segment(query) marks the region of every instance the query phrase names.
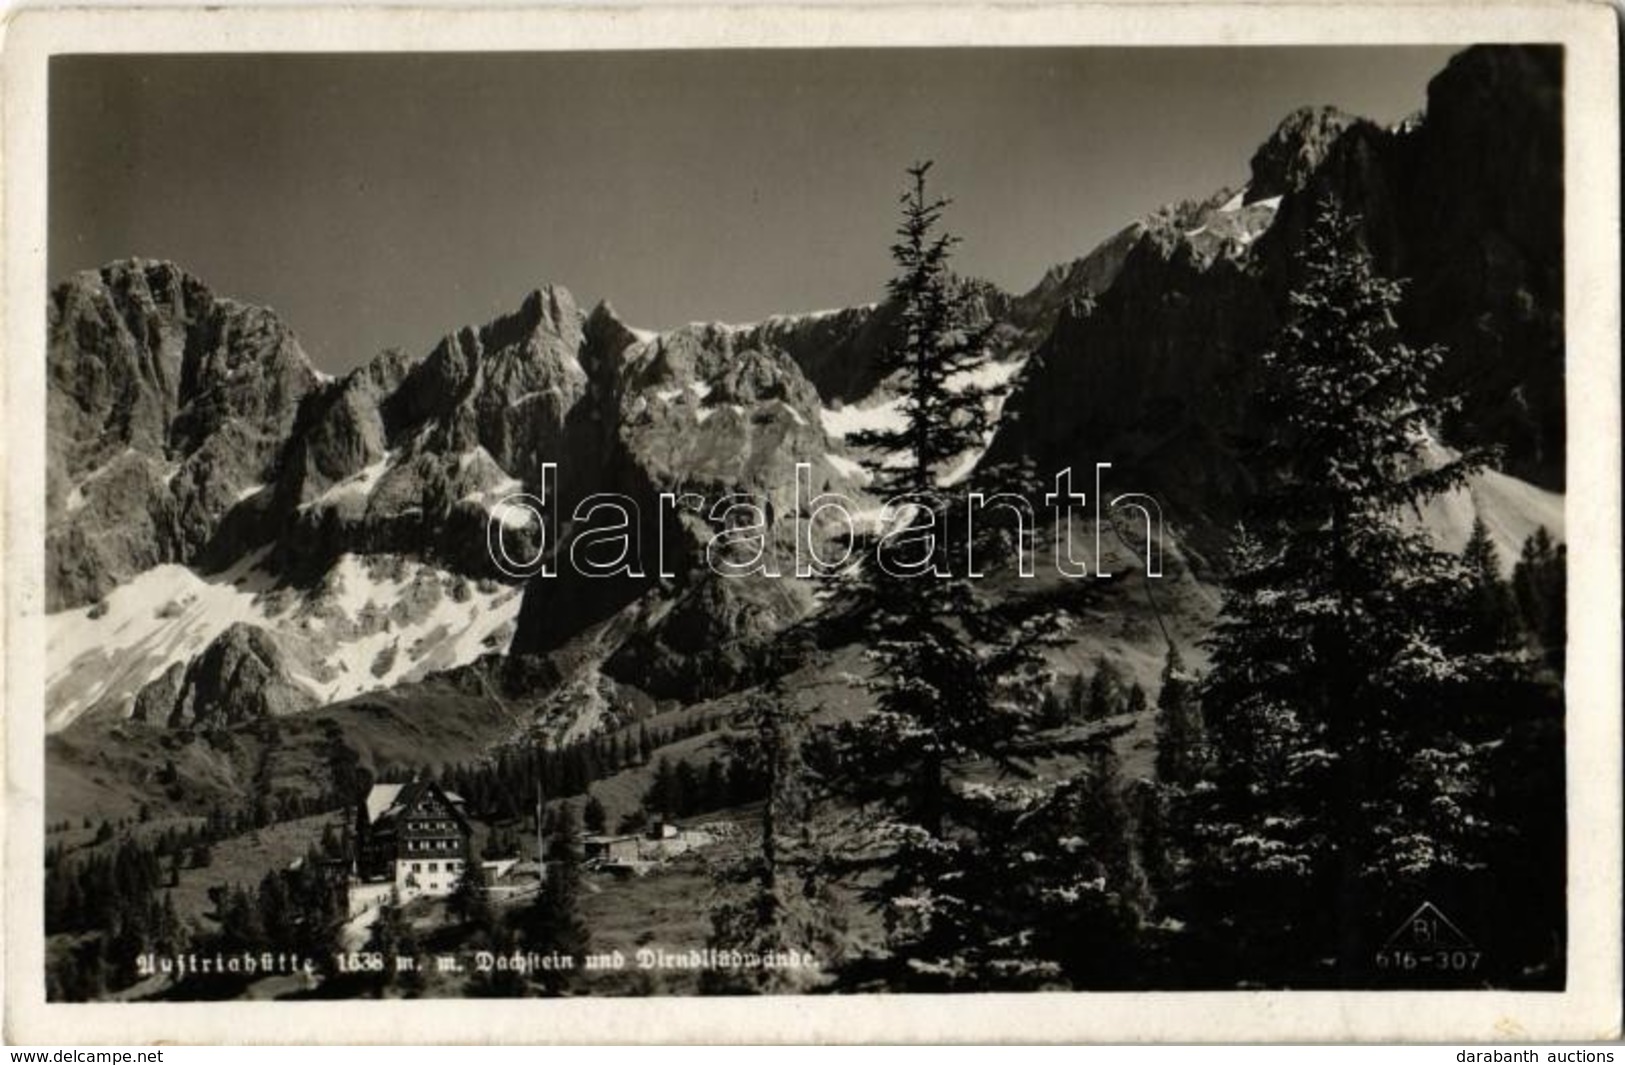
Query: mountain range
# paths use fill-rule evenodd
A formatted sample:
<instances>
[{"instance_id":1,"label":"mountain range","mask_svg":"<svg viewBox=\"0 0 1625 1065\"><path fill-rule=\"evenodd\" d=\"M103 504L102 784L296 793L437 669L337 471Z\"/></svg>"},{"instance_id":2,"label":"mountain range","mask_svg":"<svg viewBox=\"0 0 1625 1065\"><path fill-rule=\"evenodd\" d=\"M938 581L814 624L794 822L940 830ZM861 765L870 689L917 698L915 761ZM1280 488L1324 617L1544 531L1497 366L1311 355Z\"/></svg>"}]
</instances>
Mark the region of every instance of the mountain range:
<instances>
[{"instance_id":1,"label":"mountain range","mask_svg":"<svg viewBox=\"0 0 1625 1065\"><path fill-rule=\"evenodd\" d=\"M720 578L702 564L713 525L701 515L658 507L663 492L766 495L779 515L793 514L796 462L811 463L815 486L874 505L853 432L897 423L902 400L877 368L896 321L889 303L650 333L624 322L607 302L586 309L561 285L541 285L502 318L450 332L421 357L388 350L337 379L314 368L291 328L269 309L225 298L173 263L131 258L65 279L49 296L47 477L48 745L52 815L143 792L151 767L109 756L110 734L135 747L272 718L371 714L379 759L437 761L526 735L582 736L620 715L720 698L754 682L753 651L820 604L816 588L792 578ZM985 453L967 455L954 480L1008 461L1050 470L1110 460L1121 482L1156 496L1168 517L1174 621L1198 633L1211 609L1230 530L1263 472L1247 465L1260 352L1283 319L1309 212L1326 195L1364 216L1367 240L1384 272L1407 280L1403 327L1414 342L1448 349L1439 384L1463 399L1430 447L1497 446L1498 466L1418 517L1456 548L1476 515L1485 518L1508 565L1522 539L1541 524L1561 535L1564 466L1561 50L1499 46L1467 49L1430 83L1426 112L1388 129L1326 107L1294 111L1253 155L1245 184L1150 212L1019 295L970 278L958 282L992 332L987 381L1012 385ZM676 576L596 580L572 574L517 583L491 563L486 532L514 492L536 491L552 462L563 513L597 491L637 500L645 539L665 542ZM1151 635L1122 630L1111 638L1155 669ZM448 738L447 700L481 706ZM778 521L768 535L793 552L793 522ZM194 777L230 777L196 754Z\"/></svg>"}]
</instances>

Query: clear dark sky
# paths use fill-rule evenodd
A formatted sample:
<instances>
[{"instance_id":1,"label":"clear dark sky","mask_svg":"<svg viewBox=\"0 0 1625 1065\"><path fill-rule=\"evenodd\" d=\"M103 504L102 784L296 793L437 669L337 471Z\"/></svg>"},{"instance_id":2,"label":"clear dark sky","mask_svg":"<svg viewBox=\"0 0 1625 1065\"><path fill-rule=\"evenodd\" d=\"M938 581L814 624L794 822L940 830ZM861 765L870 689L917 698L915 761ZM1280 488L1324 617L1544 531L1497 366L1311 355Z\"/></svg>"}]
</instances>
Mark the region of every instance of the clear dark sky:
<instances>
[{"instance_id":1,"label":"clear dark sky","mask_svg":"<svg viewBox=\"0 0 1625 1065\"><path fill-rule=\"evenodd\" d=\"M1423 107L1426 85L1452 48L1253 48L1249 49L883 50L375 56L67 57L53 61L50 89L50 278L126 256L174 259L223 294L272 306L293 326L318 365L341 371L392 345L421 354L446 332L516 306L526 291L548 281L568 286L585 306L607 297L631 324L660 329L703 318L730 321L872 301L880 296L903 167L918 157L935 158L940 192L955 198L948 224L964 238L957 267L1018 291L1153 207L1243 182L1251 152L1295 106L1327 103L1388 123Z\"/></svg>"}]
</instances>

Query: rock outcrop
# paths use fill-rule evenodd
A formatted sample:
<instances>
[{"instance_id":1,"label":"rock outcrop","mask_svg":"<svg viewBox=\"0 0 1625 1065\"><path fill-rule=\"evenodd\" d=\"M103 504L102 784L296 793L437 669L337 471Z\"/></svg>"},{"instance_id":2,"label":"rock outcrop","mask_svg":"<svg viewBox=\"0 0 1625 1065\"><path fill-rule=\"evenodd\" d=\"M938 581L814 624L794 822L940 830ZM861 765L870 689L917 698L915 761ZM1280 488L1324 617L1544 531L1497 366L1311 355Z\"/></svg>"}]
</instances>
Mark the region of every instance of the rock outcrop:
<instances>
[{"instance_id":1,"label":"rock outcrop","mask_svg":"<svg viewBox=\"0 0 1625 1065\"><path fill-rule=\"evenodd\" d=\"M612 370L596 360L594 399L581 409L580 420L599 429L591 450L569 448L569 475L561 469L560 514L571 516L590 494L611 493L635 507L628 535L638 555L630 572L614 577L584 575L572 561L579 539L595 522L567 530L555 556L555 576L530 582L513 645L514 654L541 654L557 649L589 627L625 614L606 668L611 676L647 681L657 696L692 696L719 675L733 675L752 643L801 615L811 602L787 571L780 577L715 577L707 561L707 546L728 520L716 508L730 497L750 499L770 516L764 539L766 550L780 560L793 557L796 462L816 465L815 487L822 492L844 476L824 457L831 447L822 429L820 396L787 353L761 344L761 332L718 326L693 326L621 347ZM732 606L738 597L770 605L767 626ZM649 669L675 647L686 648L682 665ZM661 494L686 497L683 506L662 505ZM730 587L722 593L702 591L716 582Z\"/></svg>"},{"instance_id":2,"label":"rock outcrop","mask_svg":"<svg viewBox=\"0 0 1625 1065\"><path fill-rule=\"evenodd\" d=\"M263 717L287 716L316 706L315 696L291 678L287 656L271 634L255 626L239 623L226 628L201 654L184 665L177 663L138 693L132 718L152 723L200 729L217 728Z\"/></svg>"}]
</instances>

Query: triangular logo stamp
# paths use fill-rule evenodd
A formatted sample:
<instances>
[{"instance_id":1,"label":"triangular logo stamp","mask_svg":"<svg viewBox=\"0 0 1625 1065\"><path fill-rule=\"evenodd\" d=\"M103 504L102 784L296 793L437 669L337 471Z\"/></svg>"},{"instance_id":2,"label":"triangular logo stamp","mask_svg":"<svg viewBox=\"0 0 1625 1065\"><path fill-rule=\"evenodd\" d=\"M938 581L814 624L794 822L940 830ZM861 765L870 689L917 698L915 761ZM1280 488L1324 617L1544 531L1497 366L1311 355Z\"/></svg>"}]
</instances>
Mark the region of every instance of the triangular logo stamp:
<instances>
[{"instance_id":1,"label":"triangular logo stamp","mask_svg":"<svg viewBox=\"0 0 1625 1065\"><path fill-rule=\"evenodd\" d=\"M1432 903L1425 900L1392 934L1384 944L1383 950L1412 951L1467 950L1475 948L1475 943Z\"/></svg>"}]
</instances>

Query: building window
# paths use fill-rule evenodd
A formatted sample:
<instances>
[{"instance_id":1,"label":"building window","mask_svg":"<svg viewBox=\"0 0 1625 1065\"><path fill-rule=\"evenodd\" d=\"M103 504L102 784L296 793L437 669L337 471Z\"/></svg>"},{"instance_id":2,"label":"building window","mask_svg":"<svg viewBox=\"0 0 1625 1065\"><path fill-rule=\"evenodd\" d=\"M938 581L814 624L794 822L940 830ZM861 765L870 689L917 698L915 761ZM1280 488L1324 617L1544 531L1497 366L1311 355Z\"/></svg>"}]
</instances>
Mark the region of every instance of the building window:
<instances>
[{"instance_id":1,"label":"building window","mask_svg":"<svg viewBox=\"0 0 1625 1065\"><path fill-rule=\"evenodd\" d=\"M431 873L435 873L439 872L439 863L435 862L428 863L428 871Z\"/></svg>"},{"instance_id":2,"label":"building window","mask_svg":"<svg viewBox=\"0 0 1625 1065\"><path fill-rule=\"evenodd\" d=\"M414 862L412 865L412 870L414 873L418 873L422 872L422 863Z\"/></svg>"}]
</instances>

